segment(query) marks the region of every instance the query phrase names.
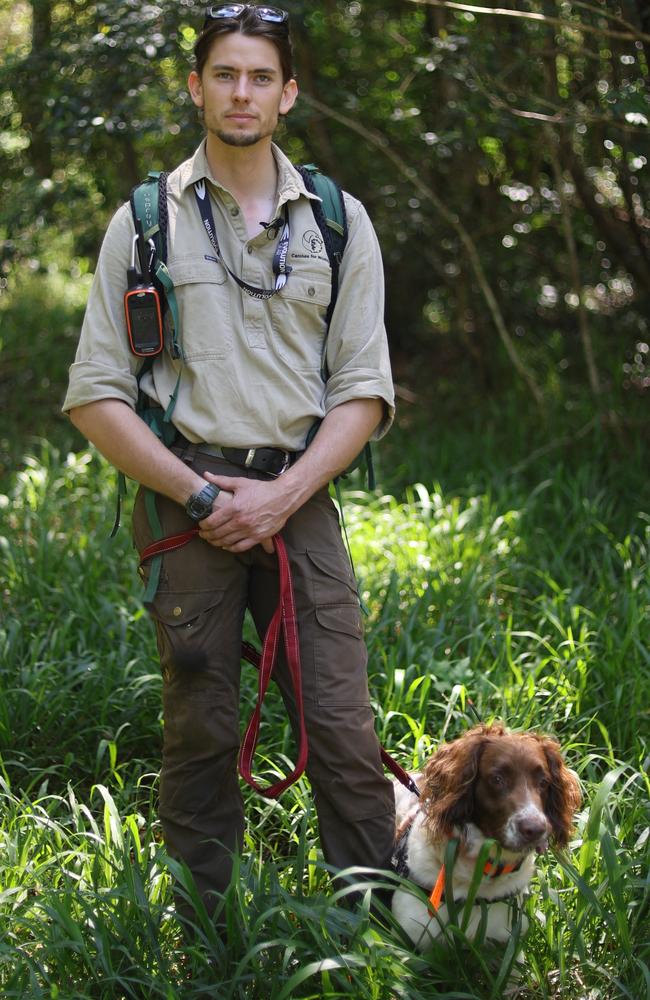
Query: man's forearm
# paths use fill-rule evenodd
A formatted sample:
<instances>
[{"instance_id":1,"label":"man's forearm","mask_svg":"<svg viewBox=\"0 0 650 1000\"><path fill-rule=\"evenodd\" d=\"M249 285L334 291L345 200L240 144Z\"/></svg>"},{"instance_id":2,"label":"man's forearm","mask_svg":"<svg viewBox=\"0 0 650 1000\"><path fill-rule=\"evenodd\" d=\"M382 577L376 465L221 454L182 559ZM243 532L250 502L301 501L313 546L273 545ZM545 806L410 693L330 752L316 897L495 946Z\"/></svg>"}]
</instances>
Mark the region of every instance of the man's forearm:
<instances>
[{"instance_id":1,"label":"man's forearm","mask_svg":"<svg viewBox=\"0 0 650 1000\"><path fill-rule=\"evenodd\" d=\"M110 462L131 479L162 494L183 505L192 493L199 491L206 482L168 449L128 405L117 399L105 399L70 410L69 416L74 425Z\"/></svg>"},{"instance_id":2,"label":"man's forearm","mask_svg":"<svg viewBox=\"0 0 650 1000\"><path fill-rule=\"evenodd\" d=\"M327 414L309 448L293 466L277 479L265 481L215 476L207 472L204 480L164 446L127 404L115 399L102 400L70 411L71 420L111 463L136 481L183 504L208 481L217 483L225 492L217 498L212 514L201 523L201 536L215 546L241 552L260 542L270 549L270 538L284 526L288 517L303 505L310 497L344 470L360 452L382 419L383 403L377 398L349 400Z\"/></svg>"},{"instance_id":3,"label":"man's forearm","mask_svg":"<svg viewBox=\"0 0 650 1000\"><path fill-rule=\"evenodd\" d=\"M377 398L351 400L336 407L327 414L311 444L304 454L278 481L284 491L293 495L292 512L296 510L316 492L345 470L361 451L381 421L383 414L383 401Z\"/></svg>"}]
</instances>

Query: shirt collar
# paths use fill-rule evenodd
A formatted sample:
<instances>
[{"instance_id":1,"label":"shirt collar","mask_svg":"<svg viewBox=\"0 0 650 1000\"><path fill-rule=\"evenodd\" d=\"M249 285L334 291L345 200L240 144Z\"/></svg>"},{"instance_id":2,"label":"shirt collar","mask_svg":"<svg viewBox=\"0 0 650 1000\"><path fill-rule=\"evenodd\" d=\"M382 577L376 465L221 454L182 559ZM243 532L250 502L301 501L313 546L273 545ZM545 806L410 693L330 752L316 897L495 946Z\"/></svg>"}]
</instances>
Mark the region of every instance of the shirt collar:
<instances>
[{"instance_id":1,"label":"shirt collar","mask_svg":"<svg viewBox=\"0 0 650 1000\"><path fill-rule=\"evenodd\" d=\"M278 170L278 208L289 201L296 200L302 196L312 200L321 200L318 196L307 189L300 174L277 145L272 144L272 150ZM218 189L224 190L222 185L215 179L208 163L206 152L206 141L204 138L192 157L181 166L180 188L181 193L197 181L205 179Z\"/></svg>"}]
</instances>

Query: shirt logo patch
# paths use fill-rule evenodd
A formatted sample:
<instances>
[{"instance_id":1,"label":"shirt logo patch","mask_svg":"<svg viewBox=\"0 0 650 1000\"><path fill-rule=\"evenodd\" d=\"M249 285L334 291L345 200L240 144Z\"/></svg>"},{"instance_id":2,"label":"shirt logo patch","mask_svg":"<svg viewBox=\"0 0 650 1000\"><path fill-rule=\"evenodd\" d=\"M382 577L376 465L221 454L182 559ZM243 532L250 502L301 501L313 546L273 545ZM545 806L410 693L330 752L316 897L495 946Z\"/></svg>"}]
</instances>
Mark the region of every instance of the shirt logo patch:
<instances>
[{"instance_id":1,"label":"shirt logo patch","mask_svg":"<svg viewBox=\"0 0 650 1000\"><path fill-rule=\"evenodd\" d=\"M313 255L318 255L323 249L324 244L320 233L313 230L309 230L304 233L302 240L303 247Z\"/></svg>"}]
</instances>

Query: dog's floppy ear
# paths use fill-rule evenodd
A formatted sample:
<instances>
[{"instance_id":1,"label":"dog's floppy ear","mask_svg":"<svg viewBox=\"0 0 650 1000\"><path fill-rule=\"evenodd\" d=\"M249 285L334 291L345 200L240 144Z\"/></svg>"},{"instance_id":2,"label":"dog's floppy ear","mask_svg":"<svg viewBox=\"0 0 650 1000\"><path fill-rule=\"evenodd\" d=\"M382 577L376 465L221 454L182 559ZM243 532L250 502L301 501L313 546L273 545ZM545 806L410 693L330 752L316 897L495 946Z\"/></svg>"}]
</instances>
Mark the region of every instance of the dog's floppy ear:
<instances>
[{"instance_id":1,"label":"dog's floppy ear","mask_svg":"<svg viewBox=\"0 0 650 1000\"><path fill-rule=\"evenodd\" d=\"M558 743L548 737L540 737L540 741L549 768L551 779L546 795L545 807L547 815L552 827L554 841L559 848L567 847L573 826L573 818L582 801L581 789L577 777L565 764Z\"/></svg>"},{"instance_id":2,"label":"dog's floppy ear","mask_svg":"<svg viewBox=\"0 0 650 1000\"><path fill-rule=\"evenodd\" d=\"M424 768L421 786L423 809L426 816L425 825L433 840L452 835L454 826L463 826L474 818L474 787L478 773L480 757L490 733L497 736L497 728L480 725L465 733L462 737L440 747Z\"/></svg>"}]
</instances>

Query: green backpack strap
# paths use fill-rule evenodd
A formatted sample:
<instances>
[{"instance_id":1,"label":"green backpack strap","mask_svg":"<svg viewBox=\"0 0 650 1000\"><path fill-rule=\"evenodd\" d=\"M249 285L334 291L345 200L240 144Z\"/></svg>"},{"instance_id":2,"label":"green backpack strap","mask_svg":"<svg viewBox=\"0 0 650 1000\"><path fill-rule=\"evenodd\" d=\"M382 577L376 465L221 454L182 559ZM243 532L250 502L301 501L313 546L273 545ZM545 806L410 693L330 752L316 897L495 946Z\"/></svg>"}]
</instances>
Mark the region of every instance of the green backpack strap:
<instances>
[{"instance_id":1,"label":"green backpack strap","mask_svg":"<svg viewBox=\"0 0 650 1000\"><path fill-rule=\"evenodd\" d=\"M327 226L343 240L340 250L342 254L347 236L347 222L343 197L340 186L330 177L322 173L315 164L306 164L298 168L308 189L319 196L321 200L321 209Z\"/></svg>"},{"instance_id":2,"label":"green backpack strap","mask_svg":"<svg viewBox=\"0 0 650 1000\"><path fill-rule=\"evenodd\" d=\"M331 269L331 294L326 317L326 326L328 330L337 299L339 284L339 271L348 236L347 218L342 190L334 180L320 171L313 163L297 167L308 191L317 195L322 201L311 200L311 205L315 220L322 235Z\"/></svg>"},{"instance_id":3,"label":"green backpack strap","mask_svg":"<svg viewBox=\"0 0 650 1000\"><path fill-rule=\"evenodd\" d=\"M167 251L167 173L162 171L150 171L146 179L132 189L129 200L135 229L141 224L145 242L152 241L154 246L153 264L153 279L171 316L172 323L171 340L167 345L173 359L183 359L180 336L180 323L178 307L171 275L166 265ZM144 358L137 374L138 392L136 412L164 444L170 447L177 433L171 420L176 403L182 370L180 369L175 386L165 410L150 405L140 386L144 374L152 369L155 358ZM111 536L115 536L120 524L122 503L126 495L126 476L118 472L117 508ZM159 567L152 569L152 575L159 574ZM151 501L148 501L147 510L151 510Z\"/></svg>"},{"instance_id":4,"label":"green backpack strap","mask_svg":"<svg viewBox=\"0 0 650 1000\"><path fill-rule=\"evenodd\" d=\"M340 187L331 177L322 173L315 164L306 164L297 168L302 177L307 189L321 198L320 202L312 201L312 210L324 241L332 272L332 288L330 301L326 316L326 337L337 300L339 284L339 270L348 237L348 226L343 193ZM360 454L342 475L346 475L365 461L368 486L371 491L375 489L374 467L371 446L368 442ZM328 376L324 343L321 371L324 382ZM314 424L306 441L308 446L318 429L319 424ZM338 477L336 482L337 492L338 488Z\"/></svg>"},{"instance_id":5,"label":"green backpack strap","mask_svg":"<svg viewBox=\"0 0 650 1000\"><path fill-rule=\"evenodd\" d=\"M129 198L135 227L141 221L145 241L152 240L155 250L153 265L153 278L171 314L172 322L172 331L170 349L173 358L182 360L179 313L172 279L166 264L167 256L167 172L150 171L144 181L134 187Z\"/></svg>"},{"instance_id":6,"label":"green backpack strap","mask_svg":"<svg viewBox=\"0 0 650 1000\"><path fill-rule=\"evenodd\" d=\"M131 192L130 201L134 222L139 219L143 227L143 233L145 240L153 239L155 244L158 257L164 260L166 256L166 235L161 232L159 221L160 215L160 178L166 184L166 173L158 171L150 171L146 179L134 187Z\"/></svg>"},{"instance_id":7,"label":"green backpack strap","mask_svg":"<svg viewBox=\"0 0 650 1000\"><path fill-rule=\"evenodd\" d=\"M167 256L167 171L150 171L144 181L134 187L131 193L130 200L135 229L139 221L142 225L144 238L152 241L155 249L153 260L153 279L171 316L171 339L167 346L173 359L183 360L179 312L172 278L166 264ZM140 392L136 410L159 438L169 445L174 435L171 419L177 400L182 367L161 421L159 411L148 408ZM138 382L150 367L154 359L147 359L138 374Z\"/></svg>"}]
</instances>

